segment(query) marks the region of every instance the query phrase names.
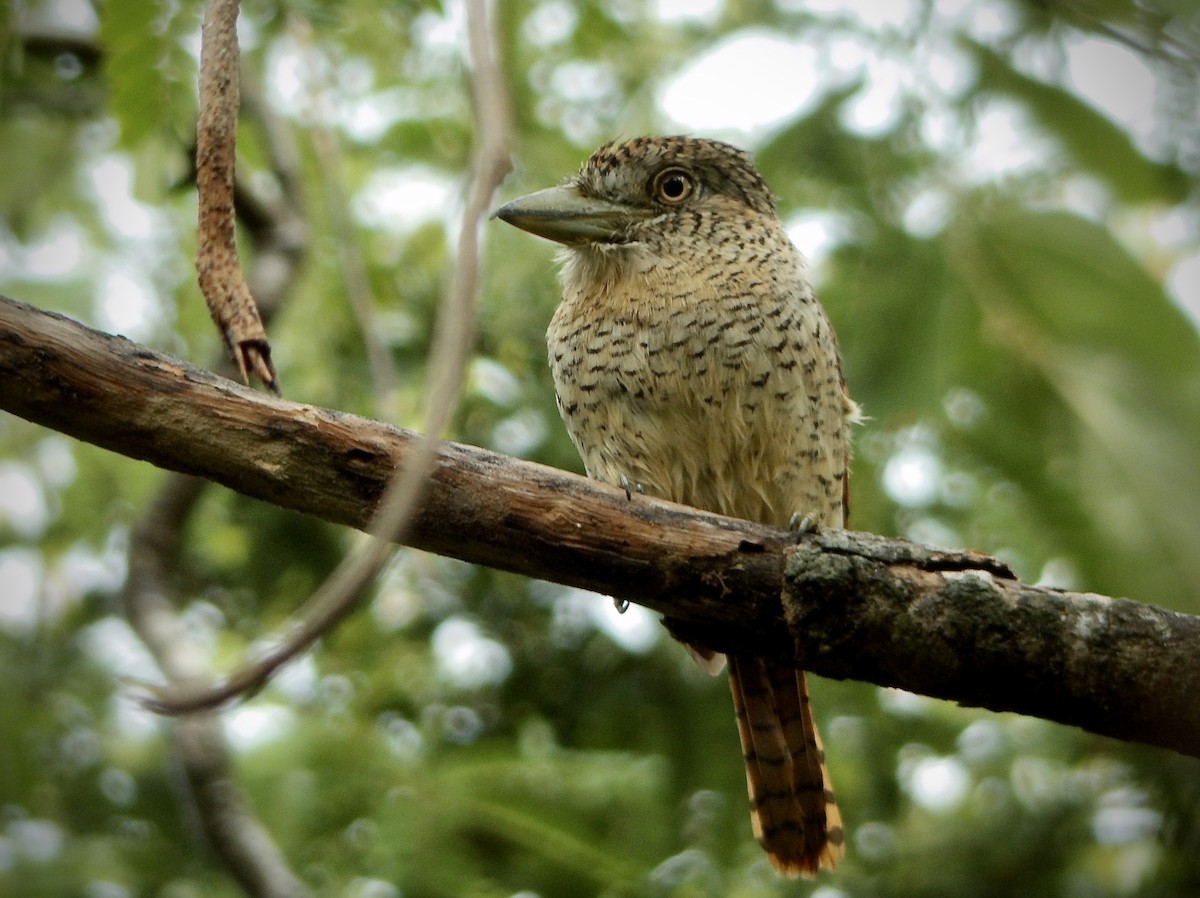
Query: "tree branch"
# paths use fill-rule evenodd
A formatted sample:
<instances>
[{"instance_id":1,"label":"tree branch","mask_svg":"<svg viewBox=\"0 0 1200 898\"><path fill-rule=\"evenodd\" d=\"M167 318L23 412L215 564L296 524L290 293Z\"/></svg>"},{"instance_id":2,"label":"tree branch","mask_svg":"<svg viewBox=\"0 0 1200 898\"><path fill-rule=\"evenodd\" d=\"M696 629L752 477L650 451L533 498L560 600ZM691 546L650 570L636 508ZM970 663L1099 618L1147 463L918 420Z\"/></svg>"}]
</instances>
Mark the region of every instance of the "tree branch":
<instances>
[{"instance_id":1,"label":"tree branch","mask_svg":"<svg viewBox=\"0 0 1200 898\"><path fill-rule=\"evenodd\" d=\"M270 650L240 665L219 684L172 684L147 697L147 703L168 714L210 709L258 689L279 669L353 612L387 558L394 542L400 542L422 498L438 454L439 436L451 419L461 397L461 387L473 342L480 247L480 230L496 189L509 169L507 104L502 87L474 90L478 131L452 275L437 317L430 355L430 388L426 403L425 426L427 436L413 449L375 505L375 514L368 530L373 539L347 556L312 594L294 625ZM466 9L473 80L499 85L503 79L492 50L491 31L486 0L470 0Z\"/></svg>"},{"instance_id":2,"label":"tree branch","mask_svg":"<svg viewBox=\"0 0 1200 898\"><path fill-rule=\"evenodd\" d=\"M235 238L234 183L237 121L240 96L239 50L236 31L238 0L206 0L203 17L197 130L196 179L198 198L198 241L196 263L199 285L211 314L246 383L252 373L274 392L279 392L265 328L239 263Z\"/></svg>"},{"instance_id":3,"label":"tree branch","mask_svg":"<svg viewBox=\"0 0 1200 898\"><path fill-rule=\"evenodd\" d=\"M249 896L256 898L306 898L311 893L290 868L268 830L254 814L248 797L237 781L219 717L209 714L195 714L178 720L170 730L196 817L212 849ZM207 677L208 671L184 635L177 611L170 600L170 580L178 559L183 526L205 484L196 478L169 476L153 502L135 526L130 539L129 570L123 593L125 611L133 628L151 652L163 673L174 683Z\"/></svg>"},{"instance_id":4,"label":"tree branch","mask_svg":"<svg viewBox=\"0 0 1200 898\"><path fill-rule=\"evenodd\" d=\"M204 834L204 841L251 898L303 898L310 894L256 814L250 800L238 780L219 716L196 713L172 722L168 729L187 794L182 803L190 813L184 816ZM131 529L128 551L128 570L122 593L126 617L170 684L210 682L214 675L202 653L190 641L181 622L173 574L179 567L184 530L209 482L173 472L163 477L157 493ZM302 206L296 159L289 132L261 99L255 80L250 78L244 100L265 133L272 172L283 189L278 194L254 190L241 178L234 183L238 219L255 250L246 276L266 323L288 294L307 244L307 227ZM231 357L225 353L218 369L237 375Z\"/></svg>"},{"instance_id":5,"label":"tree branch","mask_svg":"<svg viewBox=\"0 0 1200 898\"><path fill-rule=\"evenodd\" d=\"M628 598L668 615L672 629L711 647L790 657L793 634L806 646L803 666L821 675L860 679L968 704L1035 715L1119 738L1148 742L1200 757L1200 704L1194 701L1194 684L1200 681L1200 619L1131 601L1031 587L1019 582L996 560L975 553L935 551L901 541L835 530L797 540L795 534L643 497L627 500L623 491L546 467L453 443L443 443L406 541L416 547L490 566ZM125 455L204 477L255 498L341 524L365 529L393 470L406 464L422 437L363 418L264 395L121 338L96 332L69 319L0 297L0 409Z\"/></svg>"}]
</instances>

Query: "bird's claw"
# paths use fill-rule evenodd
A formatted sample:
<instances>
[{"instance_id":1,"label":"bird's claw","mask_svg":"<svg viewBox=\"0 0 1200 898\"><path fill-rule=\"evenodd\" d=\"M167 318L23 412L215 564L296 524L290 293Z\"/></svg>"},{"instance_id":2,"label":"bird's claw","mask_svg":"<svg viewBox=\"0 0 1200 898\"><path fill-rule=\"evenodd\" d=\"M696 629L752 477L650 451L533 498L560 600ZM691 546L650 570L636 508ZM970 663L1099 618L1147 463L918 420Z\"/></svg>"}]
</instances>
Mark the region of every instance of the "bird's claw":
<instances>
[{"instance_id":1,"label":"bird's claw","mask_svg":"<svg viewBox=\"0 0 1200 898\"><path fill-rule=\"evenodd\" d=\"M620 486L625 492L627 500L632 500L633 491L644 496L644 486L640 483L634 483L629 480L627 476L621 475L619 481Z\"/></svg>"},{"instance_id":2,"label":"bird's claw","mask_svg":"<svg viewBox=\"0 0 1200 898\"><path fill-rule=\"evenodd\" d=\"M814 515L810 513L802 514L796 511L791 517L788 527L789 530L801 536L808 535L814 533L819 529L817 521Z\"/></svg>"}]
</instances>

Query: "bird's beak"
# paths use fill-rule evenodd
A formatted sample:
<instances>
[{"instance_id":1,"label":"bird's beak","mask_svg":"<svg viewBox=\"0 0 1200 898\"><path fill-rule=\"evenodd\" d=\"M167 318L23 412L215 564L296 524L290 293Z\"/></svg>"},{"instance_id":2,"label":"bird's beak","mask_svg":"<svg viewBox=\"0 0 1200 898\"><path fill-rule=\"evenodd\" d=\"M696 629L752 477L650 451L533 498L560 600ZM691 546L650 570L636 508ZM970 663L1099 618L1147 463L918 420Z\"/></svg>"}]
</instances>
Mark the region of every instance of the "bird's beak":
<instances>
[{"instance_id":1,"label":"bird's beak","mask_svg":"<svg viewBox=\"0 0 1200 898\"><path fill-rule=\"evenodd\" d=\"M574 186L564 185L541 190L514 200L498 209L492 216L531 233L568 245L596 242L610 243L621 242L629 225L651 216L653 212L584 196Z\"/></svg>"}]
</instances>

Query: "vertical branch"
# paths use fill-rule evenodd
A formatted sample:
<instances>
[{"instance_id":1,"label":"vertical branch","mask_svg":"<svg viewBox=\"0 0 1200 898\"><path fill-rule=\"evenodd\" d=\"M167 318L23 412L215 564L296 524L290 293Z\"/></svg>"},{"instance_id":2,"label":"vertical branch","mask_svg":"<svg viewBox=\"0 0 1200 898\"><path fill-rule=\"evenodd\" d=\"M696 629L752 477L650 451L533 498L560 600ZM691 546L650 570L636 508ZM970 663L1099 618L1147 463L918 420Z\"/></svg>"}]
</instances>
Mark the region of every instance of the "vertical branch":
<instances>
[{"instance_id":1,"label":"vertical branch","mask_svg":"<svg viewBox=\"0 0 1200 898\"><path fill-rule=\"evenodd\" d=\"M345 558L313 594L289 630L270 651L240 666L218 684L174 683L144 698L149 706L165 713L183 713L210 709L260 688L278 669L305 650L355 609L391 551L390 542L401 541L421 502L443 433L455 413L473 344L480 257L480 232L495 192L510 167L509 149L511 128L505 78L494 50L487 0L467 0L467 25L476 140L452 277L438 315L430 361L430 384L424 425L425 433L409 461L384 492L370 530L371 539Z\"/></svg>"},{"instance_id":2,"label":"vertical branch","mask_svg":"<svg viewBox=\"0 0 1200 898\"><path fill-rule=\"evenodd\" d=\"M212 851L246 893L254 898L304 898L310 893L290 866L238 783L219 719L202 713L182 720L169 731L194 817ZM135 526L130 539L128 573L123 591L123 611L134 632L148 649L166 678L173 682L206 678L211 673L190 646L179 620L171 577L180 562L184 528L208 483L200 479L172 473L165 478L154 499ZM299 167L290 134L248 81L247 103L264 130L272 170L282 189L281 196L261 195L237 183L237 215L255 251L248 275L267 319L284 301L294 281L307 245L307 224L304 218Z\"/></svg>"},{"instance_id":3,"label":"vertical branch","mask_svg":"<svg viewBox=\"0 0 1200 898\"><path fill-rule=\"evenodd\" d=\"M172 736L196 814L210 846L248 895L258 898L303 898L309 894L261 822L256 818L233 773L220 721L212 715L200 714L180 721L173 729ZM173 474L131 533L128 575L123 595L126 618L170 681L177 682L203 677L208 672L189 646L171 601L170 576L178 566L184 526L207 482L196 478Z\"/></svg>"},{"instance_id":4,"label":"vertical branch","mask_svg":"<svg viewBox=\"0 0 1200 898\"><path fill-rule=\"evenodd\" d=\"M234 175L236 151L236 131L239 102L239 52L236 33L238 0L206 0L202 30L199 117L197 128L198 246L196 262L199 284L209 309L242 376L247 383L251 372L274 392L279 390L266 333L240 266L235 241Z\"/></svg>"},{"instance_id":5,"label":"vertical branch","mask_svg":"<svg viewBox=\"0 0 1200 898\"><path fill-rule=\"evenodd\" d=\"M440 424L449 420L474 338L475 308L480 256L480 229L497 188L511 167L510 148L511 126L505 76L496 54L487 0L467 0L467 24L476 143L473 156L471 178L460 232L453 277L446 306L439 316L435 341L429 416L425 432L431 436L441 432L433 427L440 406L446 406Z\"/></svg>"},{"instance_id":6,"label":"vertical branch","mask_svg":"<svg viewBox=\"0 0 1200 898\"><path fill-rule=\"evenodd\" d=\"M344 174L345 166L335 129L327 124L329 114L328 91L335 86L328 77L310 88L306 98L312 125L308 128L312 147L322 174L321 181L325 199L325 208L337 254L337 269L366 354L377 415L385 420L394 420L398 412L397 373L389 348L378 327L375 304L366 263L350 211L350 204ZM300 15L288 16L288 32L302 49L304 66L313 74L326 69L313 44L312 27Z\"/></svg>"},{"instance_id":7,"label":"vertical branch","mask_svg":"<svg viewBox=\"0 0 1200 898\"><path fill-rule=\"evenodd\" d=\"M270 106L263 95L262 86L252 72L244 71L242 81L242 105L247 114L262 130L269 169L279 186L281 192L253 190L245 180L235 179L235 206L238 222L253 249L253 260L245 275L264 323L268 324L287 298L299 272L310 239L299 155L291 129Z\"/></svg>"},{"instance_id":8,"label":"vertical branch","mask_svg":"<svg viewBox=\"0 0 1200 898\"><path fill-rule=\"evenodd\" d=\"M368 361L377 413L386 420L394 420L398 412L396 368L388 347L380 333L367 268L349 209L349 201L343 177L343 162L335 133L323 124L317 124L312 131L313 148L324 173L322 180L338 256L338 267L351 310L357 323Z\"/></svg>"}]
</instances>

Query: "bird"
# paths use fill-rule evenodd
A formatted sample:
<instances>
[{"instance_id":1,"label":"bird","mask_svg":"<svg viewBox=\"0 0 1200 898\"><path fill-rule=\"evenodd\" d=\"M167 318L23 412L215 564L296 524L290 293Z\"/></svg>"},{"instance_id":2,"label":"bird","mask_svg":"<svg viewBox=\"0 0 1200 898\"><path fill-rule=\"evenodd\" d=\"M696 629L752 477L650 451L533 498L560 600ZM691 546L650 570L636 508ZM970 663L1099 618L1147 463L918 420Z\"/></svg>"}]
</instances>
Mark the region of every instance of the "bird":
<instances>
[{"instance_id":1,"label":"bird","mask_svg":"<svg viewBox=\"0 0 1200 898\"><path fill-rule=\"evenodd\" d=\"M721 141L688 136L645 136L605 143L561 183L503 204L494 217L563 246L558 256L563 293L547 331L547 344L558 409L589 476L626 489L726 515L777 526L846 526L851 426L860 415L846 388L837 337L809 282L803 258L786 233L772 194L747 152ZM720 655L692 645L689 650L705 670L715 674L727 663L747 778L753 831L775 869L784 875L811 878L836 866L844 852L845 832L809 701L805 673L793 665L749 654Z\"/></svg>"}]
</instances>

